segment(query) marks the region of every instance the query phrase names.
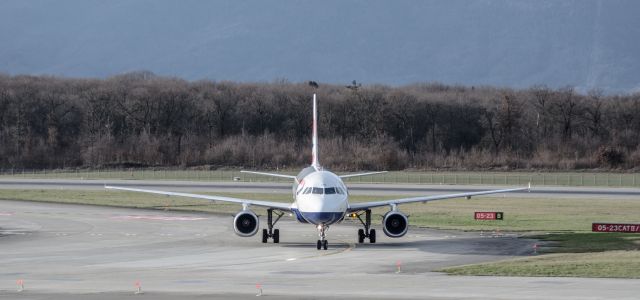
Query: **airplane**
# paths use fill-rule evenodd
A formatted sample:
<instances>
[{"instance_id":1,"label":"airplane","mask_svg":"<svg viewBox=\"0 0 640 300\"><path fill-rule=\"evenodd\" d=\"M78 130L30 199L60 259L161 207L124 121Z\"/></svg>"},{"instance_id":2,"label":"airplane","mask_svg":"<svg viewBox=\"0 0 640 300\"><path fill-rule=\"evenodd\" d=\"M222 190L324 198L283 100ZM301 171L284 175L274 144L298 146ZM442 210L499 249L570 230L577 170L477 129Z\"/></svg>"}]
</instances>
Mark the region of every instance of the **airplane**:
<instances>
[{"instance_id":1,"label":"airplane","mask_svg":"<svg viewBox=\"0 0 640 300\"><path fill-rule=\"evenodd\" d=\"M316 244L318 250L328 250L328 241L326 237L328 228L334 224L339 223L348 215L359 220L363 227L358 230L358 243L363 243L367 238L370 243L376 243L376 230L371 228L371 208L389 206L389 211L383 216L382 227L383 231L388 237L397 238L404 236L408 230L409 221L407 215L398 210L398 206L402 204L433 201L465 197L469 199L474 196L530 190L531 186L527 188L516 188L452 194L423 196L359 203L349 203L349 191L343 180L347 178L385 173L387 171L338 175L322 167L319 162L317 126L317 107L316 94L313 94L312 153L310 166L303 169L296 176L283 174L251 171L240 171L246 173L291 179L294 183L292 188L294 201L292 204L218 196L112 186L104 186L108 189L158 194L162 195L204 199L214 201L236 203L242 205L242 210L235 215L233 222L234 230L237 235L243 237L252 237L259 231L259 217L249 208L253 206L267 208L267 228L262 229L262 243L267 243L270 238L277 244L280 240L280 231L274 227L285 213L292 213L298 222L312 224L317 227L319 238Z\"/></svg>"}]
</instances>

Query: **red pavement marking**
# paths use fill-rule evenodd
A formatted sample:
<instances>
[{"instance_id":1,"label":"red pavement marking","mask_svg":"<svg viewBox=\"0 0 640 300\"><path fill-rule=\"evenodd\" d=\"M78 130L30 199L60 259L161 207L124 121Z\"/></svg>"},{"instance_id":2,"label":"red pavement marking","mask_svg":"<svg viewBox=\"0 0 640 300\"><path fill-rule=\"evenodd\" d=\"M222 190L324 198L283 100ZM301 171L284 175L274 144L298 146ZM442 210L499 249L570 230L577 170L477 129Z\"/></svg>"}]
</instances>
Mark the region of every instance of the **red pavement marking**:
<instances>
[{"instance_id":1,"label":"red pavement marking","mask_svg":"<svg viewBox=\"0 0 640 300\"><path fill-rule=\"evenodd\" d=\"M129 215L125 216L117 216L111 217L111 219L128 220L150 220L171 221L188 221L205 220L208 218L198 217L176 217L170 216L150 215Z\"/></svg>"}]
</instances>

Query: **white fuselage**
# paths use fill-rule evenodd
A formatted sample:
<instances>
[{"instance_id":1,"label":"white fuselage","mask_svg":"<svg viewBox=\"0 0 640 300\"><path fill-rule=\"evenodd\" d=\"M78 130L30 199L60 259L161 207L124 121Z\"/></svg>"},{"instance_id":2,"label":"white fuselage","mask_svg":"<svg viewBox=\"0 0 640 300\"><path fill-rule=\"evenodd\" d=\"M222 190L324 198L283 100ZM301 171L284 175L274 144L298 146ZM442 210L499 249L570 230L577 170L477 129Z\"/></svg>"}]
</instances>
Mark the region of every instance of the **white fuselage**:
<instances>
[{"instance_id":1,"label":"white fuselage","mask_svg":"<svg viewBox=\"0 0 640 300\"><path fill-rule=\"evenodd\" d=\"M342 220L348 208L348 192L343 180L332 172L319 170L304 175L307 175L298 179L298 184L294 185L294 201L293 210L299 222L306 222L318 225L330 225Z\"/></svg>"}]
</instances>

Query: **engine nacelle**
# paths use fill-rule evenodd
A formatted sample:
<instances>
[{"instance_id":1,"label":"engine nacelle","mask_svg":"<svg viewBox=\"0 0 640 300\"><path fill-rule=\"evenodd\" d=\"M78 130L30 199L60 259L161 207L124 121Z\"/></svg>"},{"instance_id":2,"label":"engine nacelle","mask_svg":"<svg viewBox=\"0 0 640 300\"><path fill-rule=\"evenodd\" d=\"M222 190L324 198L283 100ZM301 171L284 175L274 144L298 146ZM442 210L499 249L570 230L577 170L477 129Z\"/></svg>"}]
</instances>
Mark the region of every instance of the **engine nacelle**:
<instances>
[{"instance_id":1,"label":"engine nacelle","mask_svg":"<svg viewBox=\"0 0 640 300\"><path fill-rule=\"evenodd\" d=\"M253 211L249 210L243 210L237 214L234 218L234 230L237 235L243 237L248 237L252 236L256 234L259 228L259 219L257 215Z\"/></svg>"},{"instance_id":2,"label":"engine nacelle","mask_svg":"<svg viewBox=\"0 0 640 300\"><path fill-rule=\"evenodd\" d=\"M397 238L404 236L408 230L408 220L407 216L400 212L395 211L391 211L384 215L383 222L383 231L388 237Z\"/></svg>"}]
</instances>

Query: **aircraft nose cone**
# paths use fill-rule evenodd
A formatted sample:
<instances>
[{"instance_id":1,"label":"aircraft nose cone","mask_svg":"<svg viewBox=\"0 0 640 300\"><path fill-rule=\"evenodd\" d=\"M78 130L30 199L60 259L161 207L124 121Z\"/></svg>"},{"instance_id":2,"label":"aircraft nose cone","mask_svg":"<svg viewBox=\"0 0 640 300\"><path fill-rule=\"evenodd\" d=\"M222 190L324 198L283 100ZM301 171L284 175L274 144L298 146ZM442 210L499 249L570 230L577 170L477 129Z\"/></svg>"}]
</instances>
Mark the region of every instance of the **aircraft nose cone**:
<instances>
[{"instance_id":1,"label":"aircraft nose cone","mask_svg":"<svg viewBox=\"0 0 640 300\"><path fill-rule=\"evenodd\" d=\"M339 221L342 216L342 212L305 212L304 215L305 219L307 219L310 223L317 224L331 224L336 222Z\"/></svg>"}]
</instances>

